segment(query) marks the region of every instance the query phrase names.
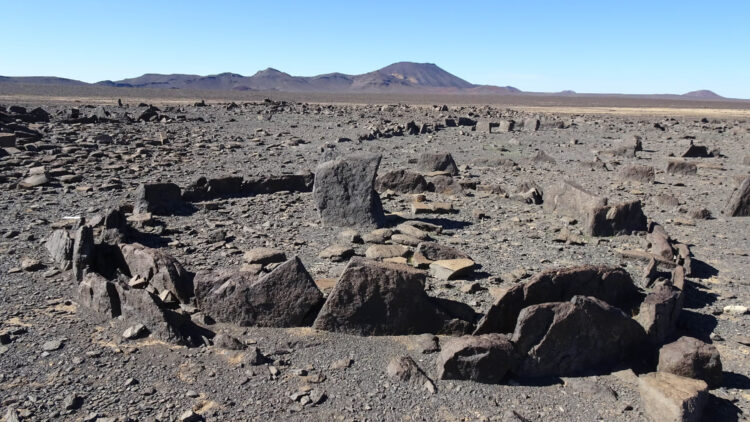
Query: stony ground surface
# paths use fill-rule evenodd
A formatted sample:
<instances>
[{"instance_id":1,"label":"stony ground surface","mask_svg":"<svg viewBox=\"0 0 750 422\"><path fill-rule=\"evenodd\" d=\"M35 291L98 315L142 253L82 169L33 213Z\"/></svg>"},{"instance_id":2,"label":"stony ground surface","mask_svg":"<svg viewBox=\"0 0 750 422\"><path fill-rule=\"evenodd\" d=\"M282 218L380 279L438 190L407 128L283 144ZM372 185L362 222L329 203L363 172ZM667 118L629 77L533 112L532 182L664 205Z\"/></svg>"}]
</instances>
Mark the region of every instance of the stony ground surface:
<instances>
[{"instance_id":1,"label":"stony ground surface","mask_svg":"<svg viewBox=\"0 0 750 422\"><path fill-rule=\"evenodd\" d=\"M750 306L750 219L725 217L723 210L740 177L750 172L743 160L749 152L750 122L729 118L681 116L539 115L543 121L561 122L564 128L543 127L538 131L490 133L468 127L448 127L431 133L359 140L361 135L410 122L433 123L449 117L498 120L529 117L517 111L487 107L382 106L248 103L233 107L220 103L160 107L166 122L64 124L74 106L84 115L95 110L80 103L18 104L43 108L52 115L52 122L29 125L44 136L31 148L0 159L0 329L13 339L0 347L0 413L12 407L23 420L93 420L106 417L140 420L174 420L190 409L210 420L513 420L510 410L531 421L647 421L638 393L636 375L629 367L613 373L541 381L509 380L504 386L457 381L436 381L436 394L389 379L384 372L391 357L410 354L430 376L434 373L434 354L421 353L423 337L360 337L318 332L308 328L285 329L218 327L257 347L274 362L263 366L248 365L245 354L213 347L184 348L150 340L126 341L118 330L88 320L72 300L75 286L68 276L54 269L42 242L68 216L91 216L131 200L135 188L143 182L173 182L185 187L201 176L250 176L313 171L327 149L342 153L366 151L383 155L380 171L412 167L421 152L451 152L460 170L460 181L499 186L512 195L520 183L533 182L542 187L560 179L570 179L612 200L641 199L646 216L664 226L672 237L689 245L699 263L679 325L680 332L714 343L720 352L725 373L723 386L713 389L704 420L748 420L750 408L749 316L723 313L725 305ZM646 248L645 235L585 238L581 245L554 241L562 229L576 233L579 227L534 205L480 189L467 188L453 194L426 193L427 201L450 201L458 213L423 217L446 228L436 239L469 254L479 267L468 280L428 281L429 294L465 302L482 314L498 292L526 276L547 268L590 263L622 266L639 280L646 263L624 258L617 250ZM173 254L189 270L240 267L244 250L268 245L300 257L314 279L336 279L346 265L317 257L320 251L334 243L340 228L322 227L310 193L280 193L199 203L190 215L161 217L141 229L158 246ZM697 175L679 176L665 173L669 156L681 156L691 141L722 152L718 157L687 159L698 164ZM41 166L76 177L30 189L16 188L31 168ZM645 164L656 168L656 183L643 185L623 181L618 170L627 164ZM380 193L385 211L409 219L412 195ZM644 149L636 158L602 154L633 134L642 136ZM303 406L289 397L305 385L324 392L327 398L315 406ZM106 106L111 113L140 114L146 107ZM18 272L25 257L40 260L44 268ZM693 219L691 212L706 208L712 219ZM541 150L554 160L533 160ZM604 164L590 165L598 155ZM366 246L355 247L362 256Z\"/></svg>"}]
</instances>

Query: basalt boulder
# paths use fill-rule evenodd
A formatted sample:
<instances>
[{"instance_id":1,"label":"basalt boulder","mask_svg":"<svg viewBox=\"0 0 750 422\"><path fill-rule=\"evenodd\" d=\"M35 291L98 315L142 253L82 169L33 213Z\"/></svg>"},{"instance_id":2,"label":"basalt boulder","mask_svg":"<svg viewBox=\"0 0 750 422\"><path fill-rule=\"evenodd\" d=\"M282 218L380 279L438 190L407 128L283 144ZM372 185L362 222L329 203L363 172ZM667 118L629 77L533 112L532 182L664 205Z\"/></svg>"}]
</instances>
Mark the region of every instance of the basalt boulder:
<instances>
[{"instance_id":1,"label":"basalt boulder","mask_svg":"<svg viewBox=\"0 0 750 422\"><path fill-rule=\"evenodd\" d=\"M320 164L315 171L315 178L313 190L313 197L321 219L325 225L344 227L352 226L367 227L382 227L385 222L385 218L380 198L374 187L375 179L380 162L382 156L373 154L353 154Z\"/></svg>"},{"instance_id":2,"label":"basalt boulder","mask_svg":"<svg viewBox=\"0 0 750 422\"><path fill-rule=\"evenodd\" d=\"M612 306L625 310L635 307L642 297L628 272L623 268L585 265L560 269L552 269L541 272L524 282L513 286L493 304L478 325L475 334L498 333L513 333L519 313L526 307L549 302L562 302L567 301L578 295L590 296L603 301Z\"/></svg>"},{"instance_id":3,"label":"basalt boulder","mask_svg":"<svg viewBox=\"0 0 750 422\"><path fill-rule=\"evenodd\" d=\"M570 301L546 303L525 308L520 313L512 338L518 353L524 356L513 371L517 375L523 377L568 376L592 370L606 370L619 363L639 349L645 338L645 334L641 326L618 309L598 299L584 296L574 296Z\"/></svg>"},{"instance_id":4,"label":"basalt boulder","mask_svg":"<svg viewBox=\"0 0 750 422\"><path fill-rule=\"evenodd\" d=\"M250 272L203 272L195 275L195 294L198 305L204 313L219 321L245 326L289 327L309 325L313 320L323 301L323 296L299 259L295 257L285 262L266 275L260 276Z\"/></svg>"}]
</instances>

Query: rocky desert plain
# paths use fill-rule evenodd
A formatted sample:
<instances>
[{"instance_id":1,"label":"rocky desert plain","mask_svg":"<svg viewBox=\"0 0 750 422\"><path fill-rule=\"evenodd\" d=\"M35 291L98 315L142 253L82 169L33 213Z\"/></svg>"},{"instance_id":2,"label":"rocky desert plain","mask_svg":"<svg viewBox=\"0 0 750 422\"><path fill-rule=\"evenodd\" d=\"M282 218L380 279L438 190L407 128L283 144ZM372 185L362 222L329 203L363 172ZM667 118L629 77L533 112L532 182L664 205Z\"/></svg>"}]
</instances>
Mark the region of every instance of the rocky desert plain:
<instances>
[{"instance_id":1,"label":"rocky desert plain","mask_svg":"<svg viewBox=\"0 0 750 422\"><path fill-rule=\"evenodd\" d=\"M272 95L134 97L123 90L109 96L0 95L0 413L5 421L619 421L750 421L750 105L687 101L643 107L628 103L591 107L544 103L504 104L466 96L459 101L399 101L363 96L349 100Z\"/></svg>"}]
</instances>

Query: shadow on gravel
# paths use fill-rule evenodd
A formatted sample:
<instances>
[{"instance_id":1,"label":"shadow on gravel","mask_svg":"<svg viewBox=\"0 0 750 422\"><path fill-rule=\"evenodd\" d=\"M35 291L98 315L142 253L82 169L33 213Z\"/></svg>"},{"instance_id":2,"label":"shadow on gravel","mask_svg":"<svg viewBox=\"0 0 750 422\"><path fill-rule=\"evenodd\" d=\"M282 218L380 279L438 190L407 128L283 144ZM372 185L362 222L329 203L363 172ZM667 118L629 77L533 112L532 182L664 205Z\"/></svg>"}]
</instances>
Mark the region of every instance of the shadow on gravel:
<instances>
[{"instance_id":1,"label":"shadow on gravel","mask_svg":"<svg viewBox=\"0 0 750 422\"><path fill-rule=\"evenodd\" d=\"M543 378L524 378L514 379L515 383L513 385L525 386L530 387L544 387L556 385L560 385L564 384L563 380L559 377L545 377Z\"/></svg>"},{"instance_id":2,"label":"shadow on gravel","mask_svg":"<svg viewBox=\"0 0 750 422\"><path fill-rule=\"evenodd\" d=\"M694 309L700 309L712 304L718 299L718 295L708 291L702 286L696 283L688 282L683 308Z\"/></svg>"},{"instance_id":3,"label":"shadow on gravel","mask_svg":"<svg viewBox=\"0 0 750 422\"><path fill-rule=\"evenodd\" d=\"M744 375L736 373L724 371L723 376L722 387L747 390L750 389L750 378Z\"/></svg>"},{"instance_id":4,"label":"shadow on gravel","mask_svg":"<svg viewBox=\"0 0 750 422\"><path fill-rule=\"evenodd\" d=\"M156 249L160 248L167 247L172 240L171 238L154 234L141 232L134 229L131 233L131 237L133 242L139 243L147 247Z\"/></svg>"},{"instance_id":5,"label":"shadow on gravel","mask_svg":"<svg viewBox=\"0 0 750 422\"><path fill-rule=\"evenodd\" d=\"M711 315L707 315L686 309L683 309L680 314L678 321L678 328L684 333L708 343L712 343L710 335L718 323L716 318Z\"/></svg>"},{"instance_id":6,"label":"shadow on gravel","mask_svg":"<svg viewBox=\"0 0 750 422\"><path fill-rule=\"evenodd\" d=\"M409 221L418 221L438 225L447 230L454 230L463 229L474 224L470 222L460 221L447 218L429 218L425 217L413 218L405 218L394 215L387 216L386 227L393 227L399 224Z\"/></svg>"},{"instance_id":7,"label":"shadow on gravel","mask_svg":"<svg viewBox=\"0 0 750 422\"><path fill-rule=\"evenodd\" d=\"M718 397L710 393L709 396L708 401L703 413L701 420L705 422L712 422L716 421L729 422L734 422L740 420L739 416L743 413L742 410L729 400L727 399Z\"/></svg>"},{"instance_id":8,"label":"shadow on gravel","mask_svg":"<svg viewBox=\"0 0 750 422\"><path fill-rule=\"evenodd\" d=\"M704 279L719 275L719 270L712 266L700 260L693 258L692 261L692 270L691 277Z\"/></svg>"},{"instance_id":9,"label":"shadow on gravel","mask_svg":"<svg viewBox=\"0 0 750 422\"><path fill-rule=\"evenodd\" d=\"M445 218L419 218L415 220L417 220L433 224L439 225L448 230L454 230L463 229L472 225L473 223L469 222L461 221Z\"/></svg>"}]
</instances>

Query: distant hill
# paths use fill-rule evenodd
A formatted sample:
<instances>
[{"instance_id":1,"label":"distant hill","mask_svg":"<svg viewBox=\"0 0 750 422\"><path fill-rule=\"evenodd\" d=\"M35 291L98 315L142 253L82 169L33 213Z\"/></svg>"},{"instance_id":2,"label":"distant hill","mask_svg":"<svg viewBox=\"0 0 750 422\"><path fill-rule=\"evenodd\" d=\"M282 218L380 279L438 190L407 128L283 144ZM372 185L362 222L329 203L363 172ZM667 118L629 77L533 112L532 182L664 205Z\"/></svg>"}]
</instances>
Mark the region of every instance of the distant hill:
<instances>
[{"instance_id":1,"label":"distant hill","mask_svg":"<svg viewBox=\"0 0 750 422\"><path fill-rule=\"evenodd\" d=\"M0 76L0 83L32 84L35 85L65 85L69 86L82 85L88 85L87 83L71 79L55 77L36 76L24 77L12 77Z\"/></svg>"},{"instance_id":2,"label":"distant hill","mask_svg":"<svg viewBox=\"0 0 750 422\"><path fill-rule=\"evenodd\" d=\"M117 81L101 81L98 85L122 87L224 90L243 90L301 92L365 92L369 93L388 92L448 92L493 93L521 92L515 88L507 87L477 86L447 72L434 64L426 63L398 62L375 71L359 75L350 75L339 73L333 73L307 77L293 76L272 68L260 71L249 77L231 73L206 76L176 74L172 75L148 74L139 77Z\"/></svg>"},{"instance_id":3,"label":"distant hill","mask_svg":"<svg viewBox=\"0 0 750 422\"><path fill-rule=\"evenodd\" d=\"M696 91L692 91L684 94L681 96L686 97L700 99L723 99L725 98L709 90L698 90Z\"/></svg>"},{"instance_id":4,"label":"distant hill","mask_svg":"<svg viewBox=\"0 0 750 422\"><path fill-rule=\"evenodd\" d=\"M150 73L137 77L114 81L108 80L91 84L69 79L53 77L12 77L0 76L0 86L7 84L86 86L99 86L125 88L145 88L191 90L230 91L273 91L295 93L377 93L400 94L456 94L479 95L524 95L528 96L551 95L570 97L595 97L606 96L661 99L708 100L726 100L710 90L693 91L680 95L668 94L640 95L576 93L570 89L556 93L546 93L526 92L511 86L477 85L460 78L431 63L398 62L377 70L359 75L351 75L340 73L331 73L308 77L296 76L271 68L259 71L251 76L245 76L234 73L223 73L205 76L188 74L158 74Z\"/></svg>"}]
</instances>

